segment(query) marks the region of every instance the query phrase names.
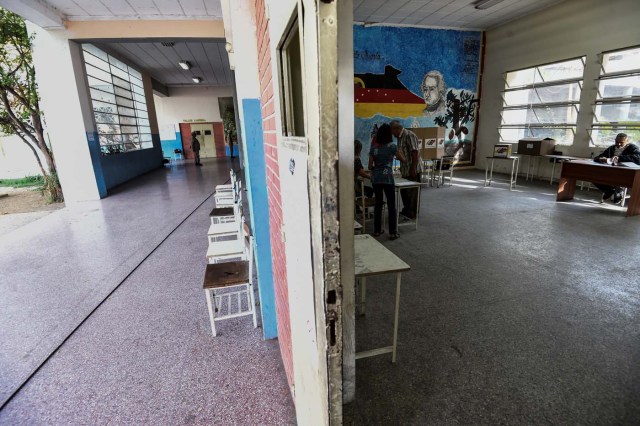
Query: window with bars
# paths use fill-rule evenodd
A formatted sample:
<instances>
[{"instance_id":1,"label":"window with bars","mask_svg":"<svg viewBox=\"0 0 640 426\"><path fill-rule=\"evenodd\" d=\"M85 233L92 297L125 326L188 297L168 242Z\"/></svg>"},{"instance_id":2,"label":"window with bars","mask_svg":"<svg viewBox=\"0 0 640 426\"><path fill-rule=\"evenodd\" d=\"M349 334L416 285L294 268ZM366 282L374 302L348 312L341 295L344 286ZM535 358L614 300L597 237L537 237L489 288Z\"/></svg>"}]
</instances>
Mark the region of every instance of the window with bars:
<instances>
[{"instance_id":1,"label":"window with bars","mask_svg":"<svg viewBox=\"0 0 640 426\"><path fill-rule=\"evenodd\" d=\"M526 137L554 138L558 144L572 145L576 129L576 124L579 111L579 102L582 89L585 60L585 56L562 61L504 73L505 88L502 93L503 99L503 104L501 124L498 128L501 142L515 142Z\"/></svg>"},{"instance_id":2,"label":"window with bars","mask_svg":"<svg viewBox=\"0 0 640 426\"><path fill-rule=\"evenodd\" d=\"M594 114L592 126L590 132L592 146L605 146L612 145L617 133L626 133L633 142L640 142L640 46L627 49L601 53L601 68L600 75L597 81L597 97L593 109Z\"/></svg>"},{"instance_id":3,"label":"window with bars","mask_svg":"<svg viewBox=\"0 0 640 426\"><path fill-rule=\"evenodd\" d=\"M82 46L92 106L102 155L108 155L153 147L146 102L141 74L117 59L90 44L83 44Z\"/></svg>"}]
</instances>

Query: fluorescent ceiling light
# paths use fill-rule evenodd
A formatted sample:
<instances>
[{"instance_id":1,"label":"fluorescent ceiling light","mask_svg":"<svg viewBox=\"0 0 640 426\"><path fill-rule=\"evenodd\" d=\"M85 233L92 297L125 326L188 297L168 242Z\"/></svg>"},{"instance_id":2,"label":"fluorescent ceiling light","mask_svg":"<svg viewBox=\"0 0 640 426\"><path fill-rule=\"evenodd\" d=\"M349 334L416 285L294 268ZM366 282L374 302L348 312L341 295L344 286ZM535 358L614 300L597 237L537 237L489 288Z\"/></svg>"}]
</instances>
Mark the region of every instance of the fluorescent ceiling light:
<instances>
[{"instance_id":1,"label":"fluorescent ceiling light","mask_svg":"<svg viewBox=\"0 0 640 426\"><path fill-rule=\"evenodd\" d=\"M504 0L479 0L474 4L474 8L484 10L482 9L487 9L503 1Z\"/></svg>"},{"instance_id":2,"label":"fluorescent ceiling light","mask_svg":"<svg viewBox=\"0 0 640 426\"><path fill-rule=\"evenodd\" d=\"M184 70L188 70L192 67L190 63L187 61L180 61L179 63L180 67L184 69Z\"/></svg>"},{"instance_id":3,"label":"fluorescent ceiling light","mask_svg":"<svg viewBox=\"0 0 640 426\"><path fill-rule=\"evenodd\" d=\"M194 83L200 83L202 80L202 78L200 77L193 77L192 79Z\"/></svg>"}]
</instances>

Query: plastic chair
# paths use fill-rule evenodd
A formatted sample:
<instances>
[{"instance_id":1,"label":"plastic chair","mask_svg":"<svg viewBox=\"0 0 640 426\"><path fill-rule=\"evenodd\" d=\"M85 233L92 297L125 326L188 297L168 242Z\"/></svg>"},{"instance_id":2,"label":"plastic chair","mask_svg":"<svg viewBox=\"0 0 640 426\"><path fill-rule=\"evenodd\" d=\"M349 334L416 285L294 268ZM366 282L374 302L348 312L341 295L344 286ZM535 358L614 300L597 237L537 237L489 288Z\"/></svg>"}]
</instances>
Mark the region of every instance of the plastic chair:
<instances>
[{"instance_id":1,"label":"plastic chair","mask_svg":"<svg viewBox=\"0 0 640 426\"><path fill-rule=\"evenodd\" d=\"M184 159L183 153L181 149L174 149L174 160L180 159Z\"/></svg>"},{"instance_id":2,"label":"plastic chair","mask_svg":"<svg viewBox=\"0 0 640 426\"><path fill-rule=\"evenodd\" d=\"M252 316L254 328L257 328L257 321L254 294L253 271L253 256L254 246L253 237L249 236L249 242L243 253L243 258L238 261L208 264L206 268L203 286L205 294L213 337L218 336L215 322L242 316Z\"/></svg>"},{"instance_id":3,"label":"plastic chair","mask_svg":"<svg viewBox=\"0 0 640 426\"><path fill-rule=\"evenodd\" d=\"M438 173L438 188L440 184L444 187L445 181L445 174L448 170L449 174L449 186L452 187L452 181L454 168L458 163L464 151L463 148L459 148L453 156L447 156L440 159L440 167Z\"/></svg>"}]
</instances>

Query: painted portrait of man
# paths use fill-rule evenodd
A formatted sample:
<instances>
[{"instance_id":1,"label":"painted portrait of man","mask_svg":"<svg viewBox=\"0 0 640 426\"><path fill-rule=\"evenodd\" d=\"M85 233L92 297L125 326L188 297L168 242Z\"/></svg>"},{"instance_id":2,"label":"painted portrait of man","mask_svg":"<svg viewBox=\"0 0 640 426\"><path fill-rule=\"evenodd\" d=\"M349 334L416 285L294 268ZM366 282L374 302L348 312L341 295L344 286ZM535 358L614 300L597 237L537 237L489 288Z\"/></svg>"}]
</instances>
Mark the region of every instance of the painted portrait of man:
<instances>
[{"instance_id":1,"label":"painted portrait of man","mask_svg":"<svg viewBox=\"0 0 640 426\"><path fill-rule=\"evenodd\" d=\"M444 110L446 98L446 85L442 73L436 70L432 70L424 75L421 87L423 98L426 105L424 110L424 114L430 116L440 113Z\"/></svg>"}]
</instances>

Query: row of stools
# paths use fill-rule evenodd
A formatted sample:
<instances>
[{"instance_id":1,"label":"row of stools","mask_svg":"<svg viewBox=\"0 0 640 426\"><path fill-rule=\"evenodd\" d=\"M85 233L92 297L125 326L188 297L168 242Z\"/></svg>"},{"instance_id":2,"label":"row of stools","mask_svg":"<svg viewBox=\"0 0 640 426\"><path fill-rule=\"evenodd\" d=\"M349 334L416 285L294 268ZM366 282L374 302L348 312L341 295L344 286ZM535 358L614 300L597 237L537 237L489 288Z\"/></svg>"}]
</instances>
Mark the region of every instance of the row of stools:
<instances>
[{"instance_id":1,"label":"row of stools","mask_svg":"<svg viewBox=\"0 0 640 426\"><path fill-rule=\"evenodd\" d=\"M254 327L257 327L256 311L255 307L253 273L254 241L249 227L246 223L242 205L242 184L233 169L230 173L230 184L216 186L214 197L216 207L210 212L210 225L208 231L207 265L203 283L213 336L217 335L216 322L237 317L252 315Z\"/></svg>"}]
</instances>

